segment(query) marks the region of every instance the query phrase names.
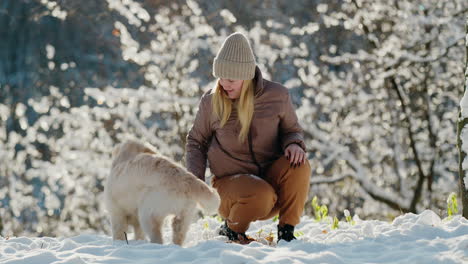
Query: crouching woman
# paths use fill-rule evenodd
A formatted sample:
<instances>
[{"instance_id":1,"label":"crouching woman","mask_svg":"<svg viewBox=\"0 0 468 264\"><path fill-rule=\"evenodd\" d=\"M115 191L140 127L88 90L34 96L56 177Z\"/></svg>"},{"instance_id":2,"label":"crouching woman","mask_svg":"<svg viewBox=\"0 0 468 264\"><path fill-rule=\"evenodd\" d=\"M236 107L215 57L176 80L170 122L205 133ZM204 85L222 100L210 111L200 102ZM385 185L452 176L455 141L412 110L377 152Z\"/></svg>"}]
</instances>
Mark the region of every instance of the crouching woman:
<instances>
[{"instance_id":1,"label":"crouching woman","mask_svg":"<svg viewBox=\"0 0 468 264\"><path fill-rule=\"evenodd\" d=\"M263 79L262 74L256 63L250 44L243 34L234 33L226 39L214 60L213 73L218 79L214 88L202 96L194 123L187 136L186 151L186 167L190 171L204 181L207 162L214 176L212 183L221 197L219 213L226 221L219 234L225 235L231 240L247 244L250 240L245 234L252 221L269 219L279 214L278 240L290 241L294 239L294 227L299 223L308 194L311 169L306 157L302 131L287 89L279 84Z\"/></svg>"}]
</instances>

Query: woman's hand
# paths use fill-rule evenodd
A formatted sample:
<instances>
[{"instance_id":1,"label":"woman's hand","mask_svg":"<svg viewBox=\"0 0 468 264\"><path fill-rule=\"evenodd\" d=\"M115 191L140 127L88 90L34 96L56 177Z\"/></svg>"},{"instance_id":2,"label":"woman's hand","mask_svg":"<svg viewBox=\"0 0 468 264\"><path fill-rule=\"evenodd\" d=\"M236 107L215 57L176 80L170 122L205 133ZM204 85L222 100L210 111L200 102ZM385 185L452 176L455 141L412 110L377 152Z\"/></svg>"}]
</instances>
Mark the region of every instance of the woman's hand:
<instances>
[{"instance_id":1,"label":"woman's hand","mask_svg":"<svg viewBox=\"0 0 468 264\"><path fill-rule=\"evenodd\" d=\"M285 150L285 157L289 160L290 164L290 166L299 166L303 163L305 162L306 156L304 150L297 144L293 143L293 144L288 145L286 149Z\"/></svg>"}]
</instances>

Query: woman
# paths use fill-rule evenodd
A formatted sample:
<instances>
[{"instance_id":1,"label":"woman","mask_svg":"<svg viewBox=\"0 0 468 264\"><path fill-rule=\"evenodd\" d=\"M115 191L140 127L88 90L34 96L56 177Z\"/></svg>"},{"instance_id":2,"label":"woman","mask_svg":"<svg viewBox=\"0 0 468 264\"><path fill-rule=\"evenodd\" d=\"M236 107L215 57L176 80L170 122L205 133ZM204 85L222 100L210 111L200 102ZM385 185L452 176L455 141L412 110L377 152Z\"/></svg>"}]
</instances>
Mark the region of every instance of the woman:
<instances>
[{"instance_id":1,"label":"woman","mask_svg":"<svg viewBox=\"0 0 468 264\"><path fill-rule=\"evenodd\" d=\"M211 171L215 176L212 181L221 198L219 213L225 220L225 224L221 229L220 234L228 236L230 240L248 244L249 240L245 234L252 221L269 219L279 214L278 240L290 241L294 239L294 226L299 223L308 194L311 169L306 157L302 131L289 95L287 89L279 84L263 79L261 72L256 65L252 50L246 37L240 33L234 33L225 40L214 61L212 74L219 79L215 87L202 96L197 115L193 125L187 136L186 153L186 167L190 171L204 181L207 159Z\"/></svg>"}]
</instances>

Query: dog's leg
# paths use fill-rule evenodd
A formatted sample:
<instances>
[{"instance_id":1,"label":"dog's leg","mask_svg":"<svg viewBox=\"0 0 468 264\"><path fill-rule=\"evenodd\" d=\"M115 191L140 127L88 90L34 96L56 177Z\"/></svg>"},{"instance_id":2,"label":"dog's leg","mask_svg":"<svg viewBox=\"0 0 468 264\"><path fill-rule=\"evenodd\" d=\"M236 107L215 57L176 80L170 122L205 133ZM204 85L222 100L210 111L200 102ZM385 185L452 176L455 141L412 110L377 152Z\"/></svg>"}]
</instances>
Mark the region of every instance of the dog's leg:
<instances>
[{"instance_id":1,"label":"dog's leg","mask_svg":"<svg viewBox=\"0 0 468 264\"><path fill-rule=\"evenodd\" d=\"M187 209L182 212L174 217L172 225L173 231L173 243L182 246L182 245L184 241L190 225L194 217L194 212L195 212L194 208L190 208L190 206L186 206L191 209Z\"/></svg>"},{"instance_id":2,"label":"dog's leg","mask_svg":"<svg viewBox=\"0 0 468 264\"><path fill-rule=\"evenodd\" d=\"M144 240L145 238L144 232L142 230L139 222L139 218L137 212L135 212L132 216L129 221L129 225L133 226L135 240Z\"/></svg>"},{"instance_id":3,"label":"dog's leg","mask_svg":"<svg viewBox=\"0 0 468 264\"><path fill-rule=\"evenodd\" d=\"M133 224L135 235L135 239L138 240L143 240L145 239L145 235L142 229L138 220L137 218L136 220Z\"/></svg>"},{"instance_id":4,"label":"dog's leg","mask_svg":"<svg viewBox=\"0 0 468 264\"><path fill-rule=\"evenodd\" d=\"M118 209L113 208L111 211L110 215L112 228L113 239L116 240L125 240L125 233L127 230L128 225L126 216L122 213L118 211Z\"/></svg>"},{"instance_id":5,"label":"dog's leg","mask_svg":"<svg viewBox=\"0 0 468 264\"><path fill-rule=\"evenodd\" d=\"M164 218L158 217L152 217L151 222L151 228L150 239L152 243L156 243L161 244L163 243L162 237L162 233L161 231L164 220Z\"/></svg>"},{"instance_id":6,"label":"dog's leg","mask_svg":"<svg viewBox=\"0 0 468 264\"><path fill-rule=\"evenodd\" d=\"M151 212L145 211L141 209L140 209L138 213L139 217L139 221L143 230L149 237L151 242L153 243L157 243L161 244L163 243L162 238L162 233L161 231L164 219L164 217L156 216L151 214Z\"/></svg>"}]
</instances>

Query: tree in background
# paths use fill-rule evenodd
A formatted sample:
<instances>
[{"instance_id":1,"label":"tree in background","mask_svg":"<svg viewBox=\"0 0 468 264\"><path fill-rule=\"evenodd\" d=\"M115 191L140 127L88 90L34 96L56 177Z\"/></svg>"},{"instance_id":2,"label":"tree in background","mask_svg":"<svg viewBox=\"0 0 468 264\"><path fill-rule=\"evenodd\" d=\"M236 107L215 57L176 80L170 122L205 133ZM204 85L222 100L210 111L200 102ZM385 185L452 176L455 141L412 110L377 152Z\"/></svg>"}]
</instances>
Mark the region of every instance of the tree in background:
<instances>
[{"instance_id":1,"label":"tree in background","mask_svg":"<svg viewBox=\"0 0 468 264\"><path fill-rule=\"evenodd\" d=\"M456 184L456 148L455 143L457 106L461 93L463 64L459 56L463 53L464 23L463 18L468 11L467 1L361 1L349 0L344 2L340 10L327 10L326 5L317 7L323 10L321 18L326 26L341 26L361 37L365 44L356 52L340 52L333 44L328 55L321 56L322 60L343 67L337 71L315 65L312 61L302 61L307 66L299 70L304 83L317 89L305 89L301 108L302 118L307 120L305 130L310 140L308 144L317 150L312 167L317 169L314 174L323 176L311 179L315 183L333 183L333 187L313 188L318 193L327 193L328 199L342 209L360 207L367 212L373 211L377 208L387 212L384 205L401 212L418 212L421 208L445 209L445 199ZM337 194L344 195L346 199L337 199ZM377 207L375 201L382 202Z\"/></svg>"},{"instance_id":2,"label":"tree in background","mask_svg":"<svg viewBox=\"0 0 468 264\"><path fill-rule=\"evenodd\" d=\"M466 155L468 152L468 146L464 146L464 142L468 141L468 137L466 129L468 122L467 112L468 110L468 97L467 93L468 79L468 19L466 22L466 33L465 46L466 50L465 57L465 72L464 95L460 103L460 108L461 106L458 123L457 139L457 143L459 151L459 191L461 195L462 207L462 215L466 218L468 218L468 178L466 170L467 170Z\"/></svg>"},{"instance_id":3,"label":"tree in background","mask_svg":"<svg viewBox=\"0 0 468 264\"><path fill-rule=\"evenodd\" d=\"M60 164L62 152L77 145L81 148L90 148L89 158L96 162L102 160L101 152L83 142L59 140L71 129L64 121L74 107L85 105L84 88L89 86L102 87L107 85L124 86L133 86L141 82L136 65L122 60L120 42L112 33L113 24L115 13L107 12L107 4L101 1L87 1L80 3L73 1L19 0L4 0L0 4L0 75L0 156L3 161L0 165L0 211L4 232L11 234L26 231L52 235L54 227L59 226L55 234L60 234L61 225L75 231L97 226L96 222L102 222L103 217L96 213L89 217L90 207L100 209L97 199L88 199L103 190L99 180L105 175L93 179L92 167L82 168L78 171L73 162ZM74 155L67 155L64 159L77 158L75 150ZM67 213L69 208L77 212L72 216ZM75 175L70 182L67 175ZM79 224L71 218L83 220ZM46 166L54 163L59 166ZM86 197L86 201L80 197Z\"/></svg>"},{"instance_id":4,"label":"tree in background","mask_svg":"<svg viewBox=\"0 0 468 264\"><path fill-rule=\"evenodd\" d=\"M0 108L0 159L11 161L0 165L0 202L5 205L0 209L4 232L11 234L26 232L53 235L73 234L85 230L107 230L108 226L102 200L103 181L108 172L112 150L115 145L126 138L135 138L152 143L164 154L178 160L182 157L185 137L201 92L200 81L194 77L198 62L188 55L195 53L202 53L211 48L199 37L214 35L213 31L203 25L202 19L197 17L187 5L155 9L151 21L148 12L138 2L109 1L108 6L101 7L88 4L76 6L73 1L64 1L59 4L52 1L22 1L18 3L12 1L6 6L10 25L25 20L37 27L41 22L28 21L33 14L21 12L14 16L16 9L30 8L29 4L37 4L36 12L43 14L48 8L66 10L65 22L58 22L63 26L68 24L80 32L97 30L108 37L111 41L109 49L103 48L102 53L88 55L78 51L72 68L60 69L73 76L88 72L92 73L89 80L68 88L67 83L53 83L53 76L64 76L53 65L62 65L64 58L56 55L67 51L68 47L43 43L42 50L49 61L46 65L48 71L37 65L36 69L48 72L52 76L42 76L44 80L39 79L47 88L43 95L29 94L21 99L7 91L29 91L26 84L35 85L34 81L15 85L16 79L9 79L13 74L6 73L1 85L8 88ZM89 10L90 19L101 19L101 26L96 29L84 28L73 17L88 14L81 9ZM99 67L118 67L111 73L124 78L121 82L99 71ZM95 43L82 44L76 43L78 49L95 48ZM87 60L97 61L92 69L87 69ZM36 57L32 55L19 61L36 61ZM33 76L34 70L20 66L28 74ZM106 61L107 54L115 49L116 53ZM72 103L70 98L78 98L81 103ZM10 127L6 124L16 122L18 126ZM29 45L39 42L29 39ZM71 91L82 95L74 96ZM187 24L189 17L195 17ZM132 88L113 88L127 86ZM42 42L50 41L46 37ZM107 78L107 82L98 82ZM85 88L95 86L103 88Z\"/></svg>"}]
</instances>

